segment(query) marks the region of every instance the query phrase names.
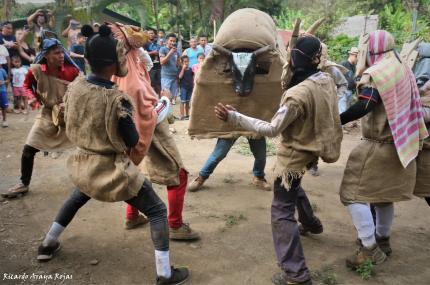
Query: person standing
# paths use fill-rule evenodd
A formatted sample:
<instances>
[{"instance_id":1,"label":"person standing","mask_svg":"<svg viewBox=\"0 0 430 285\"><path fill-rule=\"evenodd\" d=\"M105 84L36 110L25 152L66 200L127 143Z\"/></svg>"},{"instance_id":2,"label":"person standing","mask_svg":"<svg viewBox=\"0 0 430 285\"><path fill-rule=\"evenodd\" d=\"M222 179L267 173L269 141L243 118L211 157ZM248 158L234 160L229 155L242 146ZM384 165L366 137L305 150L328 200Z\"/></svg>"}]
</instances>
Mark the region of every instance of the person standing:
<instances>
[{"instance_id":1,"label":"person standing","mask_svg":"<svg viewBox=\"0 0 430 285\"><path fill-rule=\"evenodd\" d=\"M11 70L13 86L12 89L14 98L16 98L17 106L17 111L27 115L28 109L27 92L24 87L24 83L27 72L28 74L28 69L22 65L22 59L16 55L11 58L12 69Z\"/></svg>"},{"instance_id":2,"label":"person standing","mask_svg":"<svg viewBox=\"0 0 430 285\"><path fill-rule=\"evenodd\" d=\"M147 51L151 58L153 63L152 69L149 72L150 77L151 81L151 85L157 94L160 95L161 89L161 66L159 56L160 45L156 42L158 42L156 38L156 30L152 28L148 28L149 41L145 44L144 49Z\"/></svg>"},{"instance_id":3,"label":"person standing","mask_svg":"<svg viewBox=\"0 0 430 285\"><path fill-rule=\"evenodd\" d=\"M177 50L177 39L176 34L172 33L166 36L167 41L166 46L161 47L159 51L159 55L161 67L161 90L167 90L171 93L172 99L171 98L172 104L175 104L178 90L178 66L180 66L180 59L179 54Z\"/></svg>"},{"instance_id":4,"label":"person standing","mask_svg":"<svg viewBox=\"0 0 430 285\"><path fill-rule=\"evenodd\" d=\"M70 50L70 55L75 62L79 67L81 72L86 75L86 69L84 56L85 48L85 36L81 34L83 33L78 33L77 37L77 41L74 45L73 43Z\"/></svg>"},{"instance_id":5,"label":"person standing","mask_svg":"<svg viewBox=\"0 0 430 285\"><path fill-rule=\"evenodd\" d=\"M190 66L189 62L189 58L186 54L181 57L182 66L181 70L179 74L180 88L180 97L181 101L180 110L181 120L189 120L189 104L193 90L194 83L193 72Z\"/></svg>"},{"instance_id":6,"label":"person standing","mask_svg":"<svg viewBox=\"0 0 430 285\"><path fill-rule=\"evenodd\" d=\"M339 101L339 112L341 113L345 111L350 107L352 100L353 95L356 90L356 84L355 77L357 60L358 60L358 47L352 47L348 53L348 59L339 63L343 66L349 70L345 75L348 83L347 90L344 94Z\"/></svg>"},{"instance_id":7,"label":"person standing","mask_svg":"<svg viewBox=\"0 0 430 285\"><path fill-rule=\"evenodd\" d=\"M68 27L62 32L62 36L66 38L67 38L67 50L71 51L70 50L72 45L77 43L78 34L80 33L80 22L74 19L70 19Z\"/></svg>"},{"instance_id":8,"label":"person standing","mask_svg":"<svg viewBox=\"0 0 430 285\"><path fill-rule=\"evenodd\" d=\"M346 259L346 266L355 269L367 261L377 264L383 263L392 252L390 243L391 229L394 218L394 202L406 201L412 198L417 179L417 169L416 158L421 147L421 143L428 135L425 123L429 121L424 115L424 110L421 105L419 91L413 73L407 65L401 62L399 56L394 49L395 45L394 37L388 32L383 30L377 30L362 38L364 56L360 58L364 70L357 70L357 74L362 77L358 84L359 100L346 111L340 114L342 125L362 117L362 140L351 152L347 161L340 189L340 200L346 207L352 219L353 224L357 231L360 242L358 250ZM369 202L374 206L376 214L376 226L374 223Z\"/></svg>"},{"instance_id":9,"label":"person standing","mask_svg":"<svg viewBox=\"0 0 430 285\"><path fill-rule=\"evenodd\" d=\"M166 41L165 34L165 30L163 29L159 29L157 33L157 43L160 47L165 45Z\"/></svg>"},{"instance_id":10,"label":"person standing","mask_svg":"<svg viewBox=\"0 0 430 285\"><path fill-rule=\"evenodd\" d=\"M0 45L4 45L8 51L9 57L10 58L15 55L18 55L18 45L16 41L16 38L13 32L13 27L12 22L7 21L3 23L2 28L0 35ZM8 64L3 66L10 78L11 65L10 60Z\"/></svg>"},{"instance_id":11,"label":"person standing","mask_svg":"<svg viewBox=\"0 0 430 285\"><path fill-rule=\"evenodd\" d=\"M8 107L9 109L9 104L7 92L7 85L9 81L9 77L6 71L0 65L0 106L2 113L2 127L4 128L8 127L8 126L6 115Z\"/></svg>"},{"instance_id":12,"label":"person standing","mask_svg":"<svg viewBox=\"0 0 430 285\"><path fill-rule=\"evenodd\" d=\"M301 185L301 180L307 164L321 157L325 161L329 163L336 162L340 155L342 133L337 105L337 96L333 80L329 75L318 70L321 52L321 44L318 38L311 36L303 36L298 39L295 47L291 53L291 62L295 71L287 90L282 97L280 107L270 123L241 114L229 105L225 106L219 102L215 109L216 116L238 128L255 132L263 136L273 137L281 135L281 139L277 152L277 161L275 167L274 196L271 209L273 241L281 272L273 275L272 282L277 285L299 284L308 285L312 284L310 271L306 265L297 222L295 218L295 209L297 205L299 216L299 221L311 227L318 222L312 211L306 212L300 209L298 200L306 198L306 194Z\"/></svg>"},{"instance_id":13,"label":"person standing","mask_svg":"<svg viewBox=\"0 0 430 285\"><path fill-rule=\"evenodd\" d=\"M200 53L204 53L203 49L201 47L197 46L197 41L195 38L191 38L190 41L190 47L184 50L183 54L181 55L185 55L188 57L189 61L189 67L192 68L192 66L198 63L198 56Z\"/></svg>"},{"instance_id":14,"label":"person standing","mask_svg":"<svg viewBox=\"0 0 430 285\"><path fill-rule=\"evenodd\" d=\"M26 38L29 32L29 30L24 28L25 29L18 29L15 33L16 38L18 46L18 51L22 61L22 65L28 68L29 68L31 63L34 61L36 54L35 49L29 46L26 41Z\"/></svg>"},{"instance_id":15,"label":"person standing","mask_svg":"<svg viewBox=\"0 0 430 285\"><path fill-rule=\"evenodd\" d=\"M208 39L207 35L200 35L199 39L199 43L198 47L200 47L202 49L205 56L206 57L207 57L212 49L212 48L208 43Z\"/></svg>"},{"instance_id":16,"label":"person standing","mask_svg":"<svg viewBox=\"0 0 430 285\"><path fill-rule=\"evenodd\" d=\"M46 10L38 9L32 14L27 18L27 23L29 28L33 35L33 48L39 51L42 40L42 34L43 30L49 30L53 31L55 28L55 18L51 10L47 9Z\"/></svg>"},{"instance_id":17,"label":"person standing","mask_svg":"<svg viewBox=\"0 0 430 285\"><path fill-rule=\"evenodd\" d=\"M21 160L21 182L7 190L7 192L0 194L6 198L13 198L21 196L28 192L33 170L34 158L37 152L42 151L60 151L74 146L66 136L65 129L61 122L61 113L63 98L68 85L72 81L79 75L79 70L62 45L57 39L52 38L42 40L41 52L36 56L35 63L30 68L26 76L24 83L24 87L26 91L32 93L37 99L43 103L43 107L35 121L27 137L23 150ZM57 114L58 122L53 122L53 113L55 109Z\"/></svg>"}]
</instances>

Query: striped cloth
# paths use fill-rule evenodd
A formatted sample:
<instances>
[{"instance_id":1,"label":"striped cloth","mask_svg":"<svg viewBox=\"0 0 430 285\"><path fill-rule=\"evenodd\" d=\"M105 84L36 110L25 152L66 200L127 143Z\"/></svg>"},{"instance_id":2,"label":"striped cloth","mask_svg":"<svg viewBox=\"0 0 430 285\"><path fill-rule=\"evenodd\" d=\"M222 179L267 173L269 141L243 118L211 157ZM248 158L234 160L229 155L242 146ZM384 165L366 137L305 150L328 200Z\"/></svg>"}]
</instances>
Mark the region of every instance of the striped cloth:
<instances>
[{"instance_id":1,"label":"striped cloth","mask_svg":"<svg viewBox=\"0 0 430 285\"><path fill-rule=\"evenodd\" d=\"M383 59L369 69L364 73L369 73L381 96L385 109L397 152L402 165L406 168L409 163L417 156L421 146L421 142L428 136L428 133L424 121L419 92L412 72L407 66L400 63L392 52L391 55Z\"/></svg>"}]
</instances>

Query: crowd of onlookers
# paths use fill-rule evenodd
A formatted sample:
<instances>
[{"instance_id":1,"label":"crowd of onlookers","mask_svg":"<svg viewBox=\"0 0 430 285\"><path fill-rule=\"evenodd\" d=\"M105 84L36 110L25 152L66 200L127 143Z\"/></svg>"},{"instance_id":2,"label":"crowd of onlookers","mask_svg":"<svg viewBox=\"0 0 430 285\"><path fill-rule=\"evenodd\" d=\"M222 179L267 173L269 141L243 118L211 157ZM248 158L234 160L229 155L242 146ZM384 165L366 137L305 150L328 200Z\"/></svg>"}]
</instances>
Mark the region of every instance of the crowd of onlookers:
<instances>
[{"instance_id":1,"label":"crowd of onlookers","mask_svg":"<svg viewBox=\"0 0 430 285\"><path fill-rule=\"evenodd\" d=\"M14 28L14 23L7 21L3 22L0 27L0 106L3 116L2 126L7 128L6 113L10 112L27 114L29 110L39 108L38 101L23 87L27 71L36 58L42 38L51 36L55 28L55 15L50 9L38 9L27 18L27 24L19 28ZM172 95L172 104L176 104L176 98L180 97L180 108L181 120L189 119L189 104L194 84L194 77L205 57L209 54L211 47L208 43L208 37L204 35L190 38L189 42L185 41L178 41L177 35L173 33L166 34L163 29L158 30L148 27L149 42L141 49L151 80L151 85L159 95L162 89L169 90ZM70 16L68 26L60 33L66 42L65 47L83 74L86 74L86 62L84 56L86 39L80 32L82 24ZM95 22L91 25L96 33L100 24ZM190 46L182 50L185 45Z\"/></svg>"}]
</instances>

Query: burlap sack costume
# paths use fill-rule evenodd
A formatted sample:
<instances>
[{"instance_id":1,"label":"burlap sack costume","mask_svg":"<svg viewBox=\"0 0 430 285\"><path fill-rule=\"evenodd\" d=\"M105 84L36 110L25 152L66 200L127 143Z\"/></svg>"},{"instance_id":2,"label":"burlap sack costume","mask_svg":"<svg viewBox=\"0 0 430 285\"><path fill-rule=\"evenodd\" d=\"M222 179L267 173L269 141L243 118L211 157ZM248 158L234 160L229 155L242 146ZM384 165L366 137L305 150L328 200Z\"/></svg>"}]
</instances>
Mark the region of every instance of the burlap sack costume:
<instances>
[{"instance_id":1,"label":"burlap sack costume","mask_svg":"<svg viewBox=\"0 0 430 285\"><path fill-rule=\"evenodd\" d=\"M340 155L340 150L343 133L342 130L337 105L337 97L334 83L329 74L320 72L314 75L297 85L287 90L284 94L281 102L281 106L286 106L291 110L295 108L300 109L302 115L283 131L281 139L277 152L277 161L275 167L275 177L282 177L285 188L289 189L289 183L285 183L289 174L293 178L300 178L304 173L306 166L320 157L327 163L332 163L337 161Z\"/></svg>"},{"instance_id":2,"label":"burlap sack costume","mask_svg":"<svg viewBox=\"0 0 430 285\"><path fill-rule=\"evenodd\" d=\"M423 147L416 159L417 168L416 181L415 189L413 194L417 196L422 198L426 197L430 197L430 141L430 137L424 140ZM421 102L424 107L430 108L430 89L425 92L421 92ZM430 123L426 124L428 130L430 130ZM430 81L427 83L430 88Z\"/></svg>"},{"instance_id":3,"label":"burlap sack costume","mask_svg":"<svg viewBox=\"0 0 430 285\"><path fill-rule=\"evenodd\" d=\"M268 69L268 74L256 74L253 90L248 97L240 97L235 94L233 88L233 81L230 71L230 64L226 56L218 53L213 50L205 60L196 76L196 82L192 96L191 105L191 118L189 126L189 135L198 138L235 138L240 136L257 137L254 133L242 130L234 130L229 124L225 124L216 118L213 108L219 102L233 106L252 117L269 121L278 108L282 94L281 85L281 79L282 69L286 56L285 44L278 34L273 19L267 14L255 9L246 8L237 10L227 17L221 26L213 43L230 50L241 49L248 49L255 50L270 45L273 49L257 57L257 64Z\"/></svg>"},{"instance_id":4,"label":"burlap sack costume","mask_svg":"<svg viewBox=\"0 0 430 285\"><path fill-rule=\"evenodd\" d=\"M65 96L65 110L66 132L69 139L79 148L67 159L67 167L73 182L82 192L95 199L108 202L124 201L136 196L143 184L145 177L138 167L133 164L126 153L127 148L118 132L118 118L132 115L119 101L123 99L131 102L130 98L116 88L108 89L88 83L83 77L77 77L70 85Z\"/></svg>"},{"instance_id":5,"label":"burlap sack costume","mask_svg":"<svg viewBox=\"0 0 430 285\"><path fill-rule=\"evenodd\" d=\"M340 198L343 203L366 202L376 203L383 202L394 202L407 200L411 199L415 187L416 169L416 162L412 161L405 169L402 165L395 148L391 131L385 110L384 104L380 103L375 108L375 109L361 120L363 138L359 145L353 149L348 159L340 189ZM364 73L357 87L359 88L370 87L376 88L376 86L372 81L370 74Z\"/></svg>"},{"instance_id":6,"label":"burlap sack costume","mask_svg":"<svg viewBox=\"0 0 430 285\"><path fill-rule=\"evenodd\" d=\"M70 82L51 76L44 74L41 69L41 65L37 64L32 64L31 68L34 76L37 81L37 95L42 102L43 106L34 123L27 137L26 144L43 151L59 151L64 150L73 146L67 137L65 131L65 127L61 126L57 126L53 123L52 114L52 108L57 105L63 102L63 97Z\"/></svg>"},{"instance_id":7,"label":"burlap sack costume","mask_svg":"<svg viewBox=\"0 0 430 285\"><path fill-rule=\"evenodd\" d=\"M166 119L164 121L158 124L155 130L149 150L144 160L144 164L139 165L143 167L143 171L149 175L151 182L163 185L170 186L179 185L179 173L181 168L185 169L178 149L169 129L169 125Z\"/></svg>"}]
</instances>

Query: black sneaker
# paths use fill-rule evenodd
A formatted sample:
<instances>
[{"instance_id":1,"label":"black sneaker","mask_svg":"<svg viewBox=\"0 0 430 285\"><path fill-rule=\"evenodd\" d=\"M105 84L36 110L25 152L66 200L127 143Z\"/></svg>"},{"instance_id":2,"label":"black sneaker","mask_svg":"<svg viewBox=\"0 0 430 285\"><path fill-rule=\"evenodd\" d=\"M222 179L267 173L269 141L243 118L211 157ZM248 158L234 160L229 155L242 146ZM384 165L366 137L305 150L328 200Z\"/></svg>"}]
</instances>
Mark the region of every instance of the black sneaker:
<instances>
[{"instance_id":1,"label":"black sneaker","mask_svg":"<svg viewBox=\"0 0 430 285\"><path fill-rule=\"evenodd\" d=\"M48 246L43 246L43 244L40 245L38 249L37 261L42 262L48 261L52 259L54 254L55 253L60 250L61 247L60 242L56 242L54 245Z\"/></svg>"},{"instance_id":2,"label":"black sneaker","mask_svg":"<svg viewBox=\"0 0 430 285\"><path fill-rule=\"evenodd\" d=\"M171 270L171 276L170 278L166 278L159 276L158 276L156 281L156 285L177 285L182 284L188 279L189 275L189 271L187 268L183 267L179 268L174 268L172 265Z\"/></svg>"}]
</instances>

